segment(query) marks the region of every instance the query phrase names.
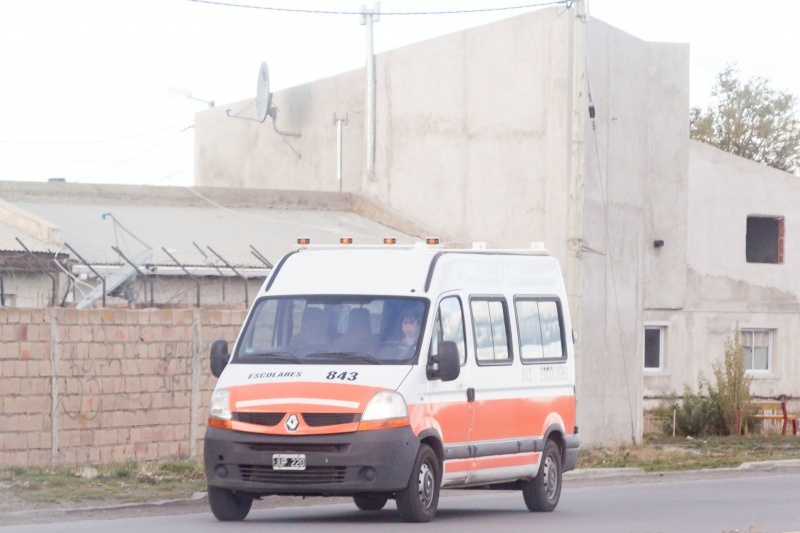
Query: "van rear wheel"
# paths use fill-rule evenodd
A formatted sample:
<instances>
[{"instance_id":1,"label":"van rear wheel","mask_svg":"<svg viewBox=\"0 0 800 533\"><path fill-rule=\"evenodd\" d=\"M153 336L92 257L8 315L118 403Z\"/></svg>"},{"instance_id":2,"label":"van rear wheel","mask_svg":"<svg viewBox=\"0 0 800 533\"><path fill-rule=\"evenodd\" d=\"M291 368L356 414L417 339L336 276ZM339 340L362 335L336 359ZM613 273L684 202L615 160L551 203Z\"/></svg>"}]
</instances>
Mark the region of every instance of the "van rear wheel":
<instances>
[{"instance_id":1,"label":"van rear wheel","mask_svg":"<svg viewBox=\"0 0 800 533\"><path fill-rule=\"evenodd\" d=\"M560 448L553 440L547 440L538 473L535 478L524 482L522 491L525 504L530 511L537 512L550 512L554 510L559 502L562 482L562 467Z\"/></svg>"},{"instance_id":2,"label":"van rear wheel","mask_svg":"<svg viewBox=\"0 0 800 533\"><path fill-rule=\"evenodd\" d=\"M405 521L410 522L428 522L432 520L437 510L441 480L441 467L435 452L427 444L421 444L416 457L410 478L406 487L396 493L396 502L398 510Z\"/></svg>"},{"instance_id":3,"label":"van rear wheel","mask_svg":"<svg viewBox=\"0 0 800 533\"><path fill-rule=\"evenodd\" d=\"M361 510L366 511L377 511L383 509L389 499L388 495L380 493L364 493L362 494L353 495L354 504Z\"/></svg>"},{"instance_id":4,"label":"van rear wheel","mask_svg":"<svg viewBox=\"0 0 800 533\"><path fill-rule=\"evenodd\" d=\"M215 517L221 521L239 521L244 520L251 508L253 499L249 496L239 494L227 489L209 486L208 489L208 498L210 507Z\"/></svg>"}]
</instances>

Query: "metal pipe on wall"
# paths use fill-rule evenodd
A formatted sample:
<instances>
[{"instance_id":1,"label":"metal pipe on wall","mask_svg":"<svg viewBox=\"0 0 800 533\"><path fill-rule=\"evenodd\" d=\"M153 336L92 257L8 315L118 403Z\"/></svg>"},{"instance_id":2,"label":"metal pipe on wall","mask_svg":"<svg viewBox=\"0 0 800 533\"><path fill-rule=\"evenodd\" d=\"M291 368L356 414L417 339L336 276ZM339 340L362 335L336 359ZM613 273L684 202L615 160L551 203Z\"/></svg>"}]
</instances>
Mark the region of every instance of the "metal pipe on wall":
<instances>
[{"instance_id":1,"label":"metal pipe on wall","mask_svg":"<svg viewBox=\"0 0 800 533\"><path fill-rule=\"evenodd\" d=\"M365 5L360 5L361 19L361 24L366 26L367 53L366 58L366 80L367 84L366 91L365 114L366 158L366 171L370 180L375 180L375 149L376 127L376 84L375 61L373 41L373 23L379 21L380 6L379 2L374 2L372 10L367 10Z\"/></svg>"}]
</instances>

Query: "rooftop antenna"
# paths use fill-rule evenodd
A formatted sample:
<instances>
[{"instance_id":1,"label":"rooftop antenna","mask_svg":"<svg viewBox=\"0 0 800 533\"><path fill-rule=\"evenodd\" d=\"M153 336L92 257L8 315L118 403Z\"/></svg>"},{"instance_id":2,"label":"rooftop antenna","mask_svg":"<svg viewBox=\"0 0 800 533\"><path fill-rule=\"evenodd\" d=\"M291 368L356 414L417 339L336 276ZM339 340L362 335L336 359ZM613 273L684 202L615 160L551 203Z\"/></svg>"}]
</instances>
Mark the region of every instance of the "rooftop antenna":
<instances>
[{"instance_id":1,"label":"rooftop antenna","mask_svg":"<svg viewBox=\"0 0 800 533\"><path fill-rule=\"evenodd\" d=\"M272 105L272 94L270 91L269 74L267 62L266 61L261 64L259 69L258 76L256 94L256 109L258 121L263 123L269 115L272 119L272 125L275 132L283 136L287 136L300 137L299 133L284 132L278 129L276 123L278 108Z\"/></svg>"}]
</instances>

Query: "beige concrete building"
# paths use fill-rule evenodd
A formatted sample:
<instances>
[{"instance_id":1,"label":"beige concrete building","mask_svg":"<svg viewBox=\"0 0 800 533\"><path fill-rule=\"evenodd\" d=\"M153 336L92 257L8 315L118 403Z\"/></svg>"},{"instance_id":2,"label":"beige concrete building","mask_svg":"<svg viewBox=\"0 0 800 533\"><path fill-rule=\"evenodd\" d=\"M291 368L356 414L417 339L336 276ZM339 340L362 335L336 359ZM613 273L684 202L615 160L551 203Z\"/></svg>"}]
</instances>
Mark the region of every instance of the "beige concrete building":
<instances>
[{"instance_id":1,"label":"beige concrete building","mask_svg":"<svg viewBox=\"0 0 800 533\"><path fill-rule=\"evenodd\" d=\"M698 370L709 374L712 362L722 357L724 338L738 323L749 336L749 360L756 394L800 396L800 384L791 340L798 332L798 282L788 269L800 256L800 244L790 230L792 216L800 214L800 193L795 176L762 167L689 140L689 45L646 42L574 11L546 9L377 55L377 124L374 174L365 168L365 74L362 69L275 93L278 128L301 136L280 136L268 123L255 122L252 99L198 113L196 123L196 183L201 186L357 192L452 242L485 241L489 247L527 247L531 241L544 241L564 269L578 341L578 422L584 442L610 444L640 439L645 401L695 380ZM337 131L333 116L349 118L343 129L342 182L337 181Z\"/></svg>"}]
</instances>

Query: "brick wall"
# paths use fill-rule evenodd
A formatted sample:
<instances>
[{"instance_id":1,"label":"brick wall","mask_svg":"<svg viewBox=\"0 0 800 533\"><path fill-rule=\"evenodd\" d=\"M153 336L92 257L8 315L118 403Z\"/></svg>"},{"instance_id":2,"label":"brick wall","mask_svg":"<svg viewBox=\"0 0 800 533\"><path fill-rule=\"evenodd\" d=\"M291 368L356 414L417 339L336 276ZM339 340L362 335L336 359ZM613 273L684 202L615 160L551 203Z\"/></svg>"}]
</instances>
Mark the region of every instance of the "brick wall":
<instances>
[{"instance_id":1,"label":"brick wall","mask_svg":"<svg viewBox=\"0 0 800 533\"><path fill-rule=\"evenodd\" d=\"M0 465L26 464L31 465L99 463L201 455L209 398L216 379L210 374L208 356L211 341L219 337L233 342L245 317L246 310L181 309L165 310L156 309L134 310L98 309L89 310L0 308Z\"/></svg>"}]
</instances>

